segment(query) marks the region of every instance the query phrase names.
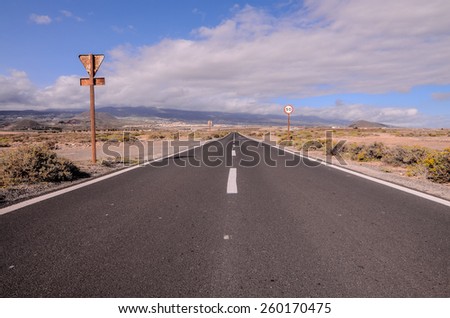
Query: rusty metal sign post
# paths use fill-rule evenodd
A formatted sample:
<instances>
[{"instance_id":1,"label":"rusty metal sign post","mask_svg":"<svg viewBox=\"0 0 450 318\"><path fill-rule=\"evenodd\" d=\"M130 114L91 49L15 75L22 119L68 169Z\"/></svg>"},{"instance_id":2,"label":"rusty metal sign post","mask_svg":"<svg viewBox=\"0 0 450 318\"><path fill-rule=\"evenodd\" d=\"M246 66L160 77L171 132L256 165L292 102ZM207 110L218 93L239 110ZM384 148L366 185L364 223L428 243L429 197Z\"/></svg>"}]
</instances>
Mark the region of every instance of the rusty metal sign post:
<instances>
[{"instance_id":1,"label":"rusty metal sign post","mask_svg":"<svg viewBox=\"0 0 450 318\"><path fill-rule=\"evenodd\" d=\"M290 139L290 117L291 113L295 110L294 109L292 105L287 105L284 107L284 111L288 116L288 133L287 137L289 141Z\"/></svg>"},{"instance_id":2,"label":"rusty metal sign post","mask_svg":"<svg viewBox=\"0 0 450 318\"><path fill-rule=\"evenodd\" d=\"M90 86L90 111L91 133L92 161L94 163L96 163L96 138L95 115L95 102L94 85L105 85L105 78L94 78L104 58L104 54L93 55L95 54L85 54L83 55L79 55L79 58L86 70L89 75L89 78L80 78L80 86Z\"/></svg>"}]
</instances>

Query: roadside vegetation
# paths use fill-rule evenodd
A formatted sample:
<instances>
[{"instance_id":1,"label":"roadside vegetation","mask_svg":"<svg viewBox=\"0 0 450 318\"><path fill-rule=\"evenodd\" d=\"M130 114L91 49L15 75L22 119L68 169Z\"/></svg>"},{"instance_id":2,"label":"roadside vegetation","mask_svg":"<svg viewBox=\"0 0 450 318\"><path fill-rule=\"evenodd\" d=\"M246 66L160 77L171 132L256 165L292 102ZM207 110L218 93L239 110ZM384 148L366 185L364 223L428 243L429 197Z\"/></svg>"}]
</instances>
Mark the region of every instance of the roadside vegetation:
<instances>
[{"instance_id":1,"label":"roadside vegetation","mask_svg":"<svg viewBox=\"0 0 450 318\"><path fill-rule=\"evenodd\" d=\"M404 167L408 176L424 176L431 181L439 183L450 183L450 148L439 151L417 146L404 146L388 147L381 143L374 143L366 145L352 144L343 147L342 152L352 160L362 162L378 161L396 167Z\"/></svg>"},{"instance_id":2,"label":"roadside vegetation","mask_svg":"<svg viewBox=\"0 0 450 318\"><path fill-rule=\"evenodd\" d=\"M0 159L1 165L1 176L0 185L3 187L8 186L12 186L20 184L33 184L41 182L55 182L70 181L89 176L88 174L83 172L71 161L63 158L59 158L53 150L51 144L44 144L42 145L25 145L3 154Z\"/></svg>"},{"instance_id":3,"label":"roadside vegetation","mask_svg":"<svg viewBox=\"0 0 450 318\"><path fill-rule=\"evenodd\" d=\"M412 176L423 177L437 183L450 183L450 147L441 150L433 149L427 147L410 145L387 146L382 142L369 142L371 143L359 142L348 142L339 150L341 155L346 159L356 162L379 163L385 167L381 170L388 172L391 170L387 167L399 167L405 169L407 176L414 177ZM324 130L305 130L307 129L293 132L289 141L285 131L279 131L275 133L278 140L278 144L284 146L291 146L298 150L305 151L322 151L324 154L332 149L327 149ZM446 137L450 136L449 130L434 130L432 131L416 131L402 132L394 131L395 136L419 137L423 138L430 137ZM370 136L376 138L380 131L362 131L356 130L333 130L334 141L339 137L345 136L366 137Z\"/></svg>"}]
</instances>

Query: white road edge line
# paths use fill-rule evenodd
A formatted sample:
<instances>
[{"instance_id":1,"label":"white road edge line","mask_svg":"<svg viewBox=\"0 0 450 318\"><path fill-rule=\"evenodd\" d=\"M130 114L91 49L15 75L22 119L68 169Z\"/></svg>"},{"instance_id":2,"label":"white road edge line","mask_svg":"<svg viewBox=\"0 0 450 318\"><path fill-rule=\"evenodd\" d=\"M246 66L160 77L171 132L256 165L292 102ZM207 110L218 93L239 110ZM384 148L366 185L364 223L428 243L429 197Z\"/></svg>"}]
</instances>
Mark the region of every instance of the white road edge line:
<instances>
[{"instance_id":1,"label":"white road edge line","mask_svg":"<svg viewBox=\"0 0 450 318\"><path fill-rule=\"evenodd\" d=\"M107 175L100 177L75 185L53 192L31 199L15 204L5 207L0 209L0 215L2 215L42 201L85 187L105 180L141 167L146 166L154 162L159 162L166 159L173 157L181 153L201 147L210 142L217 140L218 139L214 139L203 143L190 149L180 151L180 152L168 155L164 157L155 159L150 161L147 161L140 165L133 166Z\"/></svg>"},{"instance_id":2,"label":"white road edge line","mask_svg":"<svg viewBox=\"0 0 450 318\"><path fill-rule=\"evenodd\" d=\"M227 188L227 194L234 194L238 193L237 186L237 168L230 168L228 177Z\"/></svg>"},{"instance_id":3,"label":"white road edge line","mask_svg":"<svg viewBox=\"0 0 450 318\"><path fill-rule=\"evenodd\" d=\"M270 146L284 151L308 160L320 163L322 165L338 170L343 171L349 174L354 175L392 188L420 197L450 207L450 201L440 198L415 190L383 180L360 173L349 169L340 167L333 164L328 163L324 161L304 156L297 152L292 151L288 149L283 148L265 143ZM265 142L251 137L245 136L247 138L254 141L259 142Z\"/></svg>"}]
</instances>

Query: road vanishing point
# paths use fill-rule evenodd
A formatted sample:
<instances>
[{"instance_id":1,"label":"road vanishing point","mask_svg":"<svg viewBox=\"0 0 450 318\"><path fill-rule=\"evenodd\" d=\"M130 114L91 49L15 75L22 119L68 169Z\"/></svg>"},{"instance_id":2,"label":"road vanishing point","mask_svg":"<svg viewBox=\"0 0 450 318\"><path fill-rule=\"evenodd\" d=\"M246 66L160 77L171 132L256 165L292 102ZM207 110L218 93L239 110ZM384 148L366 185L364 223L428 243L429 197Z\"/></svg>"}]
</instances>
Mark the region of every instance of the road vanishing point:
<instances>
[{"instance_id":1,"label":"road vanishing point","mask_svg":"<svg viewBox=\"0 0 450 318\"><path fill-rule=\"evenodd\" d=\"M334 297L450 297L450 206L363 178L348 171L335 169L233 133L226 137L162 160L151 162L114 176L0 215L0 297ZM271 163L252 160L269 155ZM188 164L189 160L201 162L200 166ZM211 159L205 158L212 153L215 157Z\"/></svg>"}]
</instances>

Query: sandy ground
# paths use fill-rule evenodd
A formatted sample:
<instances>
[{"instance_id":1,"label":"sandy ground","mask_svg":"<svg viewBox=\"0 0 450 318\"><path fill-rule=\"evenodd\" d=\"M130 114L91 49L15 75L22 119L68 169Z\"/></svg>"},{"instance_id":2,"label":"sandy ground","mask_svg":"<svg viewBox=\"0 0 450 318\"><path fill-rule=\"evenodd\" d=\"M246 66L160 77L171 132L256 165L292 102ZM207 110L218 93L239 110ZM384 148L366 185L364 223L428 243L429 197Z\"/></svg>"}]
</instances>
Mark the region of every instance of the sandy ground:
<instances>
[{"instance_id":1,"label":"sandy ground","mask_svg":"<svg viewBox=\"0 0 450 318\"><path fill-rule=\"evenodd\" d=\"M386 133L380 133L378 134L358 137L352 136L346 136L338 137L338 139L345 139L350 143L354 142L360 144L364 143L369 144L375 142L380 142L384 143L387 147L392 147L400 145L415 146L419 146L437 150L442 150L450 147L450 136L423 137L412 137L408 136L400 137L390 134Z\"/></svg>"}]
</instances>

